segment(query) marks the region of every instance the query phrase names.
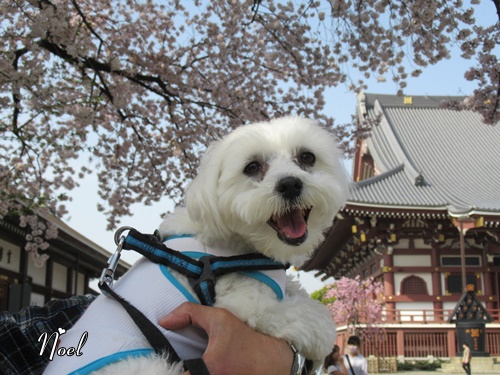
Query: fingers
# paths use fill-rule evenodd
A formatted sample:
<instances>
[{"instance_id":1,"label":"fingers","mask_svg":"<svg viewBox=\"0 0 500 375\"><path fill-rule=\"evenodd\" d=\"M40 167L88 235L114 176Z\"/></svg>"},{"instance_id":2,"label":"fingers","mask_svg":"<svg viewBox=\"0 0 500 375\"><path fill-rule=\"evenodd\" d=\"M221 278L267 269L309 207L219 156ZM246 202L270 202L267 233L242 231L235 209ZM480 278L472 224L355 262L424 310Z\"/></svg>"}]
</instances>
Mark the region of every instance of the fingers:
<instances>
[{"instance_id":1,"label":"fingers","mask_svg":"<svg viewBox=\"0 0 500 375\"><path fill-rule=\"evenodd\" d=\"M158 322L161 327L171 330L181 329L191 324L192 320L192 316L195 315L196 305L188 302L181 305L169 314L165 316Z\"/></svg>"},{"instance_id":2,"label":"fingers","mask_svg":"<svg viewBox=\"0 0 500 375\"><path fill-rule=\"evenodd\" d=\"M181 305L159 321L159 325L166 329L175 330L183 328L189 325L192 325L202 329L209 334L216 323L227 318L230 313L225 310L218 308L205 306L189 302L186 302Z\"/></svg>"},{"instance_id":3,"label":"fingers","mask_svg":"<svg viewBox=\"0 0 500 375\"><path fill-rule=\"evenodd\" d=\"M159 321L160 326L171 330L180 329L190 325L203 329L209 337L207 348L202 358L211 374L234 373L245 374L262 374L266 373L281 374L290 374L290 370L293 359L293 351L285 341L259 333L251 328L228 311L221 308L204 306L192 303L184 303Z\"/></svg>"}]
</instances>

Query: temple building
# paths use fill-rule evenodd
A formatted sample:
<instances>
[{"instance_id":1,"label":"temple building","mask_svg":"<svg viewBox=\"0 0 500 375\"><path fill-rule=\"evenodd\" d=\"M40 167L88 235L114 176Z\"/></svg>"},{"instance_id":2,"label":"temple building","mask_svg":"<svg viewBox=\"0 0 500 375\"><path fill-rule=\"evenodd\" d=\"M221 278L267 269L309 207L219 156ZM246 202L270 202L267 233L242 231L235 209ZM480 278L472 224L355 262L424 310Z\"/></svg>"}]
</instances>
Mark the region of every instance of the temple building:
<instances>
[{"instance_id":1,"label":"temple building","mask_svg":"<svg viewBox=\"0 0 500 375\"><path fill-rule=\"evenodd\" d=\"M386 338L383 347L376 353L368 346L363 353L410 358L425 358L429 356L444 358L454 357L460 350L453 325L447 321L464 291L464 285L473 285L476 296L494 320L486 325L486 348L492 356L500 356L500 126L484 125L478 112L446 110L439 105L444 101L465 99L463 97L399 96L362 93L357 96L357 118L359 127L369 135L358 141L353 167L353 185L348 203L337 216L325 242L301 269L308 271L315 270L322 279L359 276L366 278L372 277L383 283L384 289ZM339 338L344 334L340 326Z\"/></svg>"},{"instance_id":2,"label":"temple building","mask_svg":"<svg viewBox=\"0 0 500 375\"><path fill-rule=\"evenodd\" d=\"M45 223L49 222L57 227L58 231L57 237L46 241L51 245L42 252L50 257L38 268L29 253L25 250L27 230L19 226L19 218L15 216L0 217L0 311L16 312L29 305L43 305L53 299L61 299L88 293L95 294L99 293L90 287L91 281L99 277L109 257L114 249L113 238L109 238L111 247L109 251L101 247L82 235L54 216L49 214L39 214L37 219ZM132 266L120 259L116 274L117 279Z\"/></svg>"}]
</instances>

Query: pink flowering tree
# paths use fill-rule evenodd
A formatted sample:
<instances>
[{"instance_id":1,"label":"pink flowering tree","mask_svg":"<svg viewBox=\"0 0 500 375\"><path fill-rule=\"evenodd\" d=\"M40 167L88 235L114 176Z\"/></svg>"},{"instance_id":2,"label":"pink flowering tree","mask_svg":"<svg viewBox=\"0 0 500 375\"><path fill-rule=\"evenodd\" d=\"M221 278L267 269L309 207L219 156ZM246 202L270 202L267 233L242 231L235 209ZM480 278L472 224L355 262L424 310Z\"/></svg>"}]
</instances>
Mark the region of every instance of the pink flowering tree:
<instances>
[{"instance_id":1,"label":"pink flowering tree","mask_svg":"<svg viewBox=\"0 0 500 375\"><path fill-rule=\"evenodd\" d=\"M325 114L325 88L345 83L354 91L365 89L367 84L349 74L355 72L365 78L390 79L398 83L402 93L409 76L417 77L425 67L448 58L450 46L459 45L471 65L466 78L478 82L477 89L466 102L450 103L455 109L470 108L481 113L486 123L498 122L500 93L499 64L495 53L500 37L498 17L489 25L477 25L473 12L478 6L491 7L491 14L499 13L499 1L480 1L417 0L406 2L387 0L232 0L151 1L145 0L3 0L0 7L0 217L16 212L33 232L29 247L35 257L46 246L33 239L54 235L52 230L41 229L32 214L42 207L61 218L66 212L64 203L72 198L71 191L83 177L92 173L98 176L99 210L106 214L110 229L114 228L134 203L149 205L166 196L178 202L186 183L196 171L199 155L211 141L240 125L287 114L297 114L318 119L338 136L346 152L351 152L355 133L353 126L335 124L332 117Z\"/></svg>"},{"instance_id":2,"label":"pink flowering tree","mask_svg":"<svg viewBox=\"0 0 500 375\"><path fill-rule=\"evenodd\" d=\"M357 335L365 342L378 347L384 336L383 317L383 305L380 298L383 292L383 284L370 278L362 280L357 276L353 279L343 277L328 286L323 298L328 299L333 299L333 302L327 304L332 313L333 318L337 326L347 326L347 336L352 335Z\"/></svg>"}]
</instances>

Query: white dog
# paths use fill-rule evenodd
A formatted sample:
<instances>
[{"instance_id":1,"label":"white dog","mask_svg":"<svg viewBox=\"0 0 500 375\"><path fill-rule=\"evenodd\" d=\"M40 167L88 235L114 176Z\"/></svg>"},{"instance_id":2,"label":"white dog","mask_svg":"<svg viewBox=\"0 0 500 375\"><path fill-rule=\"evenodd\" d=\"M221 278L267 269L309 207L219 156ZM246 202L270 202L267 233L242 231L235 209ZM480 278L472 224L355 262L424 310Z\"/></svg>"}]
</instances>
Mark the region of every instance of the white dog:
<instances>
[{"instance_id":1,"label":"white dog","mask_svg":"<svg viewBox=\"0 0 500 375\"><path fill-rule=\"evenodd\" d=\"M264 123L243 126L209 147L201 161L199 174L187 188L186 208L179 208L161 224L160 231L168 247L198 257L207 253L223 256L260 253L278 262L300 265L321 243L337 212L346 201L348 182L333 135L311 120L288 117ZM328 308L309 298L299 284L281 270L263 271L258 277L246 272L235 272L220 277L216 284L215 306L226 308L250 326L263 333L284 339L293 344L302 355L318 364L330 353L337 335ZM181 374L183 363L169 364L166 359L154 354L144 337L122 307L109 297L100 296L70 331L61 336L61 347L76 346L86 331L87 340L78 356L56 356L46 370L46 374L62 374L78 370L78 374ZM172 270L142 258L113 288L155 323L184 300L198 301L185 277ZM207 341L204 333L192 328L173 333L160 327L182 359L201 358Z\"/></svg>"}]
</instances>

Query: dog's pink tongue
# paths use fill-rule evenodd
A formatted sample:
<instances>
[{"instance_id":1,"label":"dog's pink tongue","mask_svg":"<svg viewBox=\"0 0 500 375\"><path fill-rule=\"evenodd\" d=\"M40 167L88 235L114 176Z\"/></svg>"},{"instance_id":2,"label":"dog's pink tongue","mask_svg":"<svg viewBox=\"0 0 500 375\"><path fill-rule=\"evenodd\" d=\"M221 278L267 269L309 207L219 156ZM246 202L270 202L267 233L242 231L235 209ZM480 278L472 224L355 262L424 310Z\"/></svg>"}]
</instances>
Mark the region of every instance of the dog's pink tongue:
<instances>
[{"instance_id":1,"label":"dog's pink tongue","mask_svg":"<svg viewBox=\"0 0 500 375\"><path fill-rule=\"evenodd\" d=\"M289 238L295 239L302 237L306 233L307 227L306 223L302 214L302 211L297 209L289 213L278 218L277 223L283 235Z\"/></svg>"}]
</instances>

